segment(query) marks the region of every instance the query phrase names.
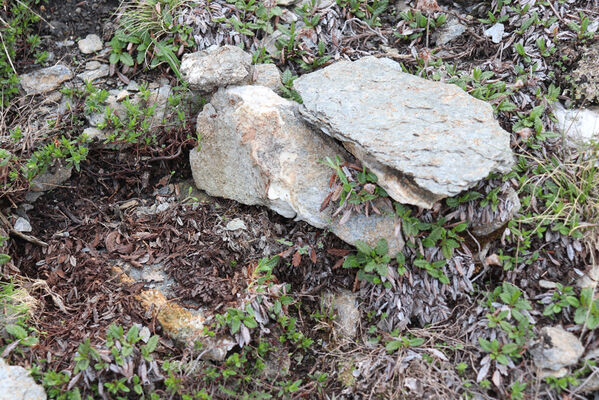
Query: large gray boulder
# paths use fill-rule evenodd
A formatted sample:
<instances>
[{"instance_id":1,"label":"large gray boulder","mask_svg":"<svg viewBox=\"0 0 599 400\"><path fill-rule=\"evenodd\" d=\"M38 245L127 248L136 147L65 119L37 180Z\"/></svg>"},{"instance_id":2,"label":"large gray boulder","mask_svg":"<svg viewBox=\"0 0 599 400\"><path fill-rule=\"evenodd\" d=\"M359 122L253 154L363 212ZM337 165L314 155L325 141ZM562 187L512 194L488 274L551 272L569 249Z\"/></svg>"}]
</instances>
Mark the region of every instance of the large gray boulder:
<instances>
[{"instance_id":1,"label":"large gray boulder","mask_svg":"<svg viewBox=\"0 0 599 400\"><path fill-rule=\"evenodd\" d=\"M47 396L43 388L35 383L34 379L29 376L29 372L21 366L10 366L0 357L0 400L46 400Z\"/></svg>"},{"instance_id":2,"label":"large gray boulder","mask_svg":"<svg viewBox=\"0 0 599 400\"><path fill-rule=\"evenodd\" d=\"M495 120L491 105L470 96L457 86L430 81L402 72L400 65L392 60L367 57L354 62L340 61L318 71L304 75L293 83L303 100L300 113L309 123L339 141L379 178L379 184L398 202L429 208L440 199L453 196L471 187L492 172L508 173L514 161L510 147L510 134L502 129Z\"/></svg>"},{"instance_id":3,"label":"large gray boulder","mask_svg":"<svg viewBox=\"0 0 599 400\"><path fill-rule=\"evenodd\" d=\"M298 115L298 104L282 98L268 88L260 86L239 86L219 89L197 117L197 129L201 139L200 148L190 151L190 161L195 184L210 195L232 199L247 205L264 205L286 217L305 221L316 227L329 229L343 240L353 245L357 239L375 245L378 238L387 238L392 255L403 247L403 240L394 236L395 220L391 212L368 217L355 214L344 224L339 224L339 218L332 217L330 208L320 212L320 207L329 190L328 183L332 170L321 162L326 157L347 156L346 151L329 138L310 129Z\"/></svg>"},{"instance_id":4,"label":"large gray boulder","mask_svg":"<svg viewBox=\"0 0 599 400\"><path fill-rule=\"evenodd\" d=\"M203 51L183 55L180 70L184 78L189 84L192 89L206 93L211 92L217 88L236 84L249 83L252 78L252 56L236 46L227 45L221 47L213 46Z\"/></svg>"}]
</instances>

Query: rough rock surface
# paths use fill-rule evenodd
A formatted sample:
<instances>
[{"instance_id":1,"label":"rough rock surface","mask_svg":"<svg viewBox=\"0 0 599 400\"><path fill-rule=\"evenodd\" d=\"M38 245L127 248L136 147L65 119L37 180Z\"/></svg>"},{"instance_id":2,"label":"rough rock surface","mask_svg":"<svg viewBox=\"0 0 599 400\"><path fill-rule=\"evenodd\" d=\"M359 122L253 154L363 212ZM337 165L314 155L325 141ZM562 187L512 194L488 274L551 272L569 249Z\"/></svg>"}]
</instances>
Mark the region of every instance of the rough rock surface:
<instances>
[{"instance_id":1,"label":"rough rock surface","mask_svg":"<svg viewBox=\"0 0 599 400\"><path fill-rule=\"evenodd\" d=\"M35 383L34 379L29 376L29 372L21 366L10 366L0 357L0 400L45 400L47 397L43 388Z\"/></svg>"},{"instance_id":2,"label":"rough rock surface","mask_svg":"<svg viewBox=\"0 0 599 400\"><path fill-rule=\"evenodd\" d=\"M90 54L102 50L103 46L103 42L99 36L95 34L89 34L83 39L78 42L78 46L81 52L85 54Z\"/></svg>"},{"instance_id":3,"label":"rough rock surface","mask_svg":"<svg viewBox=\"0 0 599 400\"><path fill-rule=\"evenodd\" d=\"M360 311L358 307L358 303L357 294L345 290L338 293L327 292L323 297L325 304L334 310L336 317L335 322L334 320L336 334L339 338L352 339L356 338L360 321Z\"/></svg>"},{"instance_id":4,"label":"rough rock surface","mask_svg":"<svg viewBox=\"0 0 599 400\"><path fill-rule=\"evenodd\" d=\"M444 24L437 30L433 33L432 38L434 39L437 46L442 46L448 43L462 35L466 31L467 27L461 23L459 19L450 15L445 24Z\"/></svg>"},{"instance_id":5,"label":"rough rock surface","mask_svg":"<svg viewBox=\"0 0 599 400\"><path fill-rule=\"evenodd\" d=\"M584 348L581 342L576 336L560 327L544 327L541 331L540 342L530 350L536 366L543 370L558 371L567 366L575 365L584 352Z\"/></svg>"},{"instance_id":6,"label":"rough rock surface","mask_svg":"<svg viewBox=\"0 0 599 400\"><path fill-rule=\"evenodd\" d=\"M394 236L395 222L392 213L372 216L354 215L344 224L340 226L338 218L332 218L330 209L320 210L321 205L328 192L328 182L332 171L320 161L326 157L347 156L344 150L329 138L311 130L297 115L298 104L282 98L266 87L258 86L220 88L198 116L197 123L198 133L201 137L201 150L195 149L190 152L190 161L194 180L197 186L212 196L224 197L249 205L265 205L286 217L299 219L319 228L328 228L344 241L353 244L357 240L362 240L372 245L382 236L388 240L392 255L403 247L403 240Z\"/></svg>"},{"instance_id":7,"label":"rough rock surface","mask_svg":"<svg viewBox=\"0 0 599 400\"><path fill-rule=\"evenodd\" d=\"M399 64L389 59L366 57L354 62L342 61L301 77L293 83L303 100L300 113L309 123L331 136L339 140L379 178L379 184L398 202L429 208L440 199L453 196L471 187L492 172L509 173L514 160L510 147L510 134L502 129L495 120L491 105L470 96L457 86L430 81L402 72Z\"/></svg>"},{"instance_id":8,"label":"rough rock surface","mask_svg":"<svg viewBox=\"0 0 599 400\"><path fill-rule=\"evenodd\" d=\"M189 83L191 88L203 92L211 92L217 88L235 84L249 83L252 78L252 60L251 55L245 52L240 47L227 45L220 47L214 46L206 50L184 55L182 61L180 70L185 80Z\"/></svg>"},{"instance_id":9,"label":"rough rock surface","mask_svg":"<svg viewBox=\"0 0 599 400\"><path fill-rule=\"evenodd\" d=\"M99 63L94 61L92 61L86 64L86 71L82 72L76 76L84 82L89 81L93 82L94 80L102 78L108 76L110 71L110 67L106 64Z\"/></svg>"},{"instance_id":10,"label":"rough rock surface","mask_svg":"<svg viewBox=\"0 0 599 400\"><path fill-rule=\"evenodd\" d=\"M30 186L33 192L42 192L50 190L55 189L60 185L67 181L71 176L72 171L72 167L66 167L59 165L55 165L50 167L43 173L35 177L32 181Z\"/></svg>"},{"instance_id":11,"label":"rough rock surface","mask_svg":"<svg viewBox=\"0 0 599 400\"><path fill-rule=\"evenodd\" d=\"M278 94L281 94L281 73L277 67L273 64L258 64L254 66L253 84L259 86L263 86L269 88Z\"/></svg>"},{"instance_id":12,"label":"rough rock surface","mask_svg":"<svg viewBox=\"0 0 599 400\"><path fill-rule=\"evenodd\" d=\"M51 91L59 87L61 83L71 79L73 77L73 73L66 65L58 64L51 67L44 68L33 72L21 75L20 85L28 95L32 95L44 93Z\"/></svg>"}]
</instances>

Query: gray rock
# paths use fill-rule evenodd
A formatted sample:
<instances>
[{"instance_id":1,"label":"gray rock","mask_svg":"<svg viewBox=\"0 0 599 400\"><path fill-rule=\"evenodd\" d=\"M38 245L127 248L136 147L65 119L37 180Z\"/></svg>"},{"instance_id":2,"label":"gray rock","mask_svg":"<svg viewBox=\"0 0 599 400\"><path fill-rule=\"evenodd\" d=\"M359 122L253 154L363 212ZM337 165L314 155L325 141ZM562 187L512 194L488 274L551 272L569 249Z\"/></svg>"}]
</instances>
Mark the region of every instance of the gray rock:
<instances>
[{"instance_id":1,"label":"gray rock","mask_svg":"<svg viewBox=\"0 0 599 400\"><path fill-rule=\"evenodd\" d=\"M366 57L354 62L340 61L318 71L302 76L293 83L304 102L299 113L311 124L330 136L341 141L347 149L378 177L379 184L398 202L429 208L440 199L453 196L471 187L492 172L508 173L514 160L510 147L510 134L502 129L494 118L491 105L470 96L457 86L430 81L402 72L399 64L391 60Z\"/></svg>"},{"instance_id":2,"label":"gray rock","mask_svg":"<svg viewBox=\"0 0 599 400\"><path fill-rule=\"evenodd\" d=\"M254 68L253 84L269 88L279 95L282 93L281 88L281 73L277 67L273 64L256 64Z\"/></svg>"},{"instance_id":3,"label":"gray rock","mask_svg":"<svg viewBox=\"0 0 599 400\"><path fill-rule=\"evenodd\" d=\"M490 213L491 219L489 220L472 221L471 226L472 232L475 236L480 237L488 236L502 228L504 228L509 221L519 212L521 205L517 192L512 187L508 187L505 193L502 193L500 199L501 204L498 212Z\"/></svg>"},{"instance_id":4,"label":"gray rock","mask_svg":"<svg viewBox=\"0 0 599 400\"><path fill-rule=\"evenodd\" d=\"M243 230L247 230L247 227L245 223L242 219L238 218L237 218L228 222L225 228L226 230L230 231Z\"/></svg>"},{"instance_id":5,"label":"gray rock","mask_svg":"<svg viewBox=\"0 0 599 400\"><path fill-rule=\"evenodd\" d=\"M195 149L190 152L190 161L195 184L209 195L233 199L244 204L267 206L285 217L303 220L316 227L329 229L343 240L353 244L358 238L374 246L378 238L385 237L389 243L390 251L393 255L403 247L403 240L394 236L395 221L393 215L386 214L367 217L362 215L353 215L346 224L340 225L337 218L332 218L330 208L320 212L320 207L328 192L328 186L331 170L320 162L326 157L347 157L347 153L329 138L311 130L297 115L298 104L279 97L270 89L260 86L242 86L219 89L199 115L197 121L198 132L201 136L200 150Z\"/></svg>"},{"instance_id":6,"label":"gray rock","mask_svg":"<svg viewBox=\"0 0 599 400\"><path fill-rule=\"evenodd\" d=\"M73 73L69 68L62 64L58 64L51 67L44 68L27 74L21 75L20 80L21 78L20 84L23 89L28 95L32 95L44 93L51 91L59 87L61 83L62 83L73 78Z\"/></svg>"},{"instance_id":7,"label":"gray rock","mask_svg":"<svg viewBox=\"0 0 599 400\"><path fill-rule=\"evenodd\" d=\"M28 220L22 217L18 217L16 221L15 220L14 229L19 232L31 232L32 228Z\"/></svg>"},{"instance_id":8,"label":"gray rock","mask_svg":"<svg viewBox=\"0 0 599 400\"><path fill-rule=\"evenodd\" d=\"M461 24L458 18L451 16L447 19L446 23L433 33L432 38L434 39L437 46L442 46L448 43L462 35L467 29L465 25Z\"/></svg>"},{"instance_id":9,"label":"gray rock","mask_svg":"<svg viewBox=\"0 0 599 400\"><path fill-rule=\"evenodd\" d=\"M544 327L541 331L540 342L531 348L531 353L536 366L542 370L558 371L565 367L577 364L584 351L584 347L578 338L570 332L565 331L562 327L557 326L555 327Z\"/></svg>"},{"instance_id":10,"label":"gray rock","mask_svg":"<svg viewBox=\"0 0 599 400\"><path fill-rule=\"evenodd\" d=\"M72 167L66 167L58 165L55 165L50 167L43 173L35 177L32 181L30 185L32 192L42 192L54 189L56 188L68 180L71 176L72 171Z\"/></svg>"},{"instance_id":11,"label":"gray rock","mask_svg":"<svg viewBox=\"0 0 599 400\"><path fill-rule=\"evenodd\" d=\"M356 338L360 321L360 311L358 307L358 299L356 294L346 290L336 293L328 292L324 294L323 299L326 307L334 310L336 317L334 321L336 336L340 338L352 339Z\"/></svg>"},{"instance_id":12,"label":"gray rock","mask_svg":"<svg viewBox=\"0 0 599 400\"><path fill-rule=\"evenodd\" d=\"M84 133L87 137L89 141L103 141L107 139L107 135L101 130L97 128L93 127L88 127L83 130L83 135Z\"/></svg>"},{"instance_id":13,"label":"gray rock","mask_svg":"<svg viewBox=\"0 0 599 400\"><path fill-rule=\"evenodd\" d=\"M22 367L18 366L11 366L6 363L4 359L0 358L0 400L45 400L47 397L45 392L42 386L36 384L33 378L31 378L28 371Z\"/></svg>"},{"instance_id":14,"label":"gray rock","mask_svg":"<svg viewBox=\"0 0 599 400\"><path fill-rule=\"evenodd\" d=\"M240 47L227 45L221 47L213 46L206 50L194 53L184 55L182 61L180 70L185 80L189 83L191 88L199 91L208 93L220 87L237 84L249 83L252 77L252 60L251 55L245 52Z\"/></svg>"},{"instance_id":15,"label":"gray rock","mask_svg":"<svg viewBox=\"0 0 599 400\"><path fill-rule=\"evenodd\" d=\"M78 46L81 52L85 54L90 54L102 50L103 46L103 42L99 36L95 34L89 34L83 39L78 42Z\"/></svg>"},{"instance_id":16,"label":"gray rock","mask_svg":"<svg viewBox=\"0 0 599 400\"><path fill-rule=\"evenodd\" d=\"M263 46L268 54L275 59L280 59L281 55L280 54L280 50L276 47L276 43L278 39L284 36L284 33L279 30L275 30L273 33L267 36L263 40Z\"/></svg>"},{"instance_id":17,"label":"gray rock","mask_svg":"<svg viewBox=\"0 0 599 400\"><path fill-rule=\"evenodd\" d=\"M92 82L98 79L108 76L110 72L110 67L106 64L101 64L99 62L97 68L91 69L90 67L88 70L88 65L86 65L86 71L77 75L78 78L85 82L90 81ZM95 61L89 62L91 63Z\"/></svg>"}]
</instances>

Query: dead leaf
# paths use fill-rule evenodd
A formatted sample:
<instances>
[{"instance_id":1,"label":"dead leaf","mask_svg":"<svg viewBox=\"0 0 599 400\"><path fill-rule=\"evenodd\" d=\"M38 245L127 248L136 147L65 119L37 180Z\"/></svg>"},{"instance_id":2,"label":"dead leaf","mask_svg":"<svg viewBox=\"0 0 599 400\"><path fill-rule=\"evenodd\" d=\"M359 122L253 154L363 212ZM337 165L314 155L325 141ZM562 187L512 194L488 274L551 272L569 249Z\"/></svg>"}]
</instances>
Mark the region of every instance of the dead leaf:
<instances>
[{"instance_id":1,"label":"dead leaf","mask_svg":"<svg viewBox=\"0 0 599 400\"><path fill-rule=\"evenodd\" d=\"M295 267L299 266L299 265L301 262L301 255L299 251L296 251L292 259L292 265Z\"/></svg>"},{"instance_id":2,"label":"dead leaf","mask_svg":"<svg viewBox=\"0 0 599 400\"><path fill-rule=\"evenodd\" d=\"M116 231L112 231L106 236L105 241L105 246L108 252L113 252L117 249L119 242L120 234Z\"/></svg>"}]
</instances>

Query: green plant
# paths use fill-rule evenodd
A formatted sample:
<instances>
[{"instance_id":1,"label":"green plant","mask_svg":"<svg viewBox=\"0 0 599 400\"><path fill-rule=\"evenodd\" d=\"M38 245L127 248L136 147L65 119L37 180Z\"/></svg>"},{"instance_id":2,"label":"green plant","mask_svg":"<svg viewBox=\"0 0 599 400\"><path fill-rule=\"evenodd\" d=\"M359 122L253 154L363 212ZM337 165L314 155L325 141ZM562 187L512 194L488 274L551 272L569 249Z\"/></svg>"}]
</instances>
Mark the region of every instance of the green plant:
<instances>
[{"instance_id":1,"label":"green plant","mask_svg":"<svg viewBox=\"0 0 599 400\"><path fill-rule=\"evenodd\" d=\"M367 23L371 27L380 26L380 15L386 11L388 7L388 0L336 0L338 6L347 9L350 14Z\"/></svg>"},{"instance_id":2,"label":"green plant","mask_svg":"<svg viewBox=\"0 0 599 400\"><path fill-rule=\"evenodd\" d=\"M110 57L111 64L121 63L127 67L131 67L136 64L155 68L165 62L180 80L181 78L179 70L180 63L178 58L184 51L186 47L190 47L194 45L190 27L183 26L177 22L179 13L189 6L187 0L136 0L127 2L122 2L117 12L117 20L119 24L119 28L110 42L112 50ZM132 55L136 52L135 59Z\"/></svg>"},{"instance_id":3,"label":"green plant","mask_svg":"<svg viewBox=\"0 0 599 400\"><path fill-rule=\"evenodd\" d=\"M447 261L443 259L431 262L427 260L420 255L419 259L414 260L414 265L425 270L429 275L436 279L440 282L444 284L450 284L449 278L448 278L443 271L443 267L446 265Z\"/></svg>"},{"instance_id":4,"label":"green plant","mask_svg":"<svg viewBox=\"0 0 599 400\"><path fill-rule=\"evenodd\" d=\"M510 387L510 399L515 400L520 400L524 399L524 391L526 388L527 384L526 382L522 383L520 383L517 379Z\"/></svg>"},{"instance_id":5,"label":"green plant","mask_svg":"<svg viewBox=\"0 0 599 400\"><path fill-rule=\"evenodd\" d=\"M559 393L563 391L568 389L569 386L574 386L578 385L578 380L574 376L570 375L565 376L560 378L551 376L545 377L545 382L549 384L549 386L555 390Z\"/></svg>"},{"instance_id":6,"label":"green plant","mask_svg":"<svg viewBox=\"0 0 599 400\"><path fill-rule=\"evenodd\" d=\"M479 336L478 340L481 347L485 352L489 353L489 357L494 360L501 364L506 365L510 364L510 360L515 360L521 357L520 348L517 344L513 343L508 343L501 345L497 339L493 339L492 341L487 340Z\"/></svg>"},{"instance_id":7,"label":"green plant","mask_svg":"<svg viewBox=\"0 0 599 400\"><path fill-rule=\"evenodd\" d=\"M300 96L294 88L293 85L294 80L298 78L298 76L294 76L288 68L283 73L281 77L282 86L280 87L282 92L283 97L296 101L298 103L302 104L302 100Z\"/></svg>"},{"instance_id":8,"label":"green plant","mask_svg":"<svg viewBox=\"0 0 599 400\"><path fill-rule=\"evenodd\" d=\"M580 295L580 306L575 310L574 321L578 324L580 324L587 328L592 330L599 326L599 299L593 300L593 289L589 288L582 288Z\"/></svg>"},{"instance_id":9,"label":"green plant","mask_svg":"<svg viewBox=\"0 0 599 400\"><path fill-rule=\"evenodd\" d=\"M325 158L324 163L334 171L331 181L332 190L325 198L321 206L322 211L332 202L339 201L339 206L332 216L343 214L340 223L342 224L347 221L353 212L369 214L370 209L375 212L380 213L373 203L373 201L379 198L388 196L386 192L381 187L376 184L378 178L373 173L369 172L364 168L361 169L355 165L348 163L341 163L339 156L336 156L334 161L329 157Z\"/></svg>"},{"instance_id":10,"label":"green plant","mask_svg":"<svg viewBox=\"0 0 599 400\"><path fill-rule=\"evenodd\" d=\"M395 36L402 40L408 40L412 41L418 39L424 35L428 36L430 32L438 28L444 24L447 18L447 14L442 14L435 18L423 15L420 11L414 11L410 10L399 13L403 23L401 28L405 28L399 32L394 32Z\"/></svg>"},{"instance_id":11,"label":"green plant","mask_svg":"<svg viewBox=\"0 0 599 400\"><path fill-rule=\"evenodd\" d=\"M11 99L19 93L18 84L20 80L18 74L15 64L32 56L35 58L35 62L43 62L48 53L36 51L40 44L40 40L39 36L31 34L36 24L40 19L32 10L32 6L40 4L42 0L20 0L16 1L5 2L0 17L2 23L0 26L0 109L9 106Z\"/></svg>"},{"instance_id":12,"label":"green plant","mask_svg":"<svg viewBox=\"0 0 599 400\"><path fill-rule=\"evenodd\" d=\"M348 255L343 264L343 268L358 268L358 279L377 284L384 282L383 285L388 288L392 286L388 281L384 281L388 273L389 265L391 258L388 254L388 245L386 239L379 239L374 249L364 242L359 240L354 243L358 251L356 255Z\"/></svg>"},{"instance_id":13,"label":"green plant","mask_svg":"<svg viewBox=\"0 0 599 400\"><path fill-rule=\"evenodd\" d=\"M569 286L564 286L558 282L556 285L556 289L553 294L549 304L546 305L543 312L543 316L549 316L553 317L554 315L559 314L562 310L567 308L571 306L577 309L580 305L579 301L576 297L573 288Z\"/></svg>"},{"instance_id":14,"label":"green plant","mask_svg":"<svg viewBox=\"0 0 599 400\"><path fill-rule=\"evenodd\" d=\"M425 339L422 338L409 336L410 337L399 337L397 333L392 332L391 335L397 337L393 340L391 340L386 343L385 348L388 353L392 353L398 351L396 350L412 347L417 347L421 346L425 343Z\"/></svg>"}]
</instances>

